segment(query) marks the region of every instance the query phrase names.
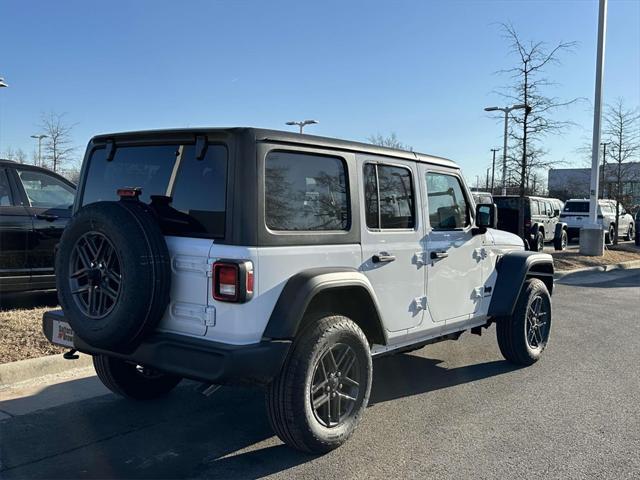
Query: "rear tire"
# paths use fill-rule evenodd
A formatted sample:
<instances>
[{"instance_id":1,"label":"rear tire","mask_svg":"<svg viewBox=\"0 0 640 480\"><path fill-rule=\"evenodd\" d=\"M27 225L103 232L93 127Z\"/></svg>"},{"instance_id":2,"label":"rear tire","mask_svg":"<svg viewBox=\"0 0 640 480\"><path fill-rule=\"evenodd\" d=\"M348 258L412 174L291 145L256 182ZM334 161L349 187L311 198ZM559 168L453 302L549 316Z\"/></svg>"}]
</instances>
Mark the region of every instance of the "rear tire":
<instances>
[{"instance_id":1,"label":"rear tire","mask_svg":"<svg viewBox=\"0 0 640 480\"><path fill-rule=\"evenodd\" d=\"M372 365L369 345L366 337L356 323L344 316L333 315L324 317L307 326L295 341L286 363L281 372L268 387L266 397L267 410L270 424L280 439L293 448L310 453L325 453L338 447L347 441L357 427L368 402L372 379Z\"/></svg>"},{"instance_id":2,"label":"rear tire","mask_svg":"<svg viewBox=\"0 0 640 480\"><path fill-rule=\"evenodd\" d=\"M539 279L533 278L527 280L524 284L512 316L499 318L497 324L497 337L499 348L505 359L512 363L528 366L538 361L548 342L551 325L551 299L545 284Z\"/></svg>"},{"instance_id":3,"label":"rear tire","mask_svg":"<svg viewBox=\"0 0 640 480\"><path fill-rule=\"evenodd\" d=\"M634 239L634 227L633 223L630 223L628 229L627 234L625 238L626 240L630 241Z\"/></svg>"},{"instance_id":4,"label":"rear tire","mask_svg":"<svg viewBox=\"0 0 640 480\"><path fill-rule=\"evenodd\" d=\"M566 249L568 242L568 236L567 231L563 229L559 238L558 237L554 238L554 249L557 251L563 251Z\"/></svg>"},{"instance_id":5,"label":"rear tire","mask_svg":"<svg viewBox=\"0 0 640 480\"><path fill-rule=\"evenodd\" d=\"M538 231L535 236L532 243L532 250L538 252L539 252L543 251L544 247L544 236L542 232Z\"/></svg>"},{"instance_id":6,"label":"rear tire","mask_svg":"<svg viewBox=\"0 0 640 480\"><path fill-rule=\"evenodd\" d=\"M113 392L126 398L138 400L147 400L159 397L167 394L180 383L182 377L161 373L117 358L101 355L94 355L93 360L94 367L98 377L105 386Z\"/></svg>"}]
</instances>

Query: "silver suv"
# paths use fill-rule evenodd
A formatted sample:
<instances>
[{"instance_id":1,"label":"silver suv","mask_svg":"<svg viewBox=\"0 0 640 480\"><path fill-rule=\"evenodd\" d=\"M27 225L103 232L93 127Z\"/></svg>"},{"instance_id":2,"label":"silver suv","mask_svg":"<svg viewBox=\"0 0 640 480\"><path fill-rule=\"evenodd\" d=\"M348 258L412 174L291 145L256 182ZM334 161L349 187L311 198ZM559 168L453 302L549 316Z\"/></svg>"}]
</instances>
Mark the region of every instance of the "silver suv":
<instances>
[{"instance_id":1,"label":"silver suv","mask_svg":"<svg viewBox=\"0 0 640 480\"><path fill-rule=\"evenodd\" d=\"M510 362L526 365L536 362L547 345L551 326L552 258L545 253L525 252L521 238L495 229L496 211L494 204L475 205L457 164L447 159L334 139L246 128L125 133L93 137L85 155L74 215L63 236L56 259L57 286L62 310L47 312L43 319L44 334L52 342L93 356L96 372L106 386L125 397L147 399L168 393L183 377L211 384L250 382L265 385L269 420L278 436L290 446L309 452L326 452L344 443L358 425L367 404L372 381L372 357L416 349L437 341L458 339L465 330L477 334L495 322L500 350Z\"/></svg>"}]
</instances>

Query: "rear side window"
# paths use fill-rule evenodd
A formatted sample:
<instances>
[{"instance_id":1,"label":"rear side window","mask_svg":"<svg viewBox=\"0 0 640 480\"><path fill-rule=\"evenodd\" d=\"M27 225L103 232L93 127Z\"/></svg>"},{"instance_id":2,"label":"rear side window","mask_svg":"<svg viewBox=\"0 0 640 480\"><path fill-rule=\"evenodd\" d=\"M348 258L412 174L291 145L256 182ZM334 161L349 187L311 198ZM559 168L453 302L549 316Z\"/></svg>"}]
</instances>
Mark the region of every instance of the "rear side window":
<instances>
[{"instance_id":1,"label":"rear side window","mask_svg":"<svg viewBox=\"0 0 640 480\"><path fill-rule=\"evenodd\" d=\"M539 204L538 200L532 199L530 201L531 215L537 215L541 214L540 204Z\"/></svg>"},{"instance_id":2,"label":"rear side window","mask_svg":"<svg viewBox=\"0 0 640 480\"><path fill-rule=\"evenodd\" d=\"M9 206L13 205L12 198L7 176L5 170L0 169L0 206Z\"/></svg>"},{"instance_id":3,"label":"rear side window","mask_svg":"<svg viewBox=\"0 0 640 480\"><path fill-rule=\"evenodd\" d=\"M462 228L468 226L470 222L468 205L464 195L460 181L457 177L450 175L432 172L428 172L426 175L428 206L431 227L435 230L448 230Z\"/></svg>"},{"instance_id":4,"label":"rear side window","mask_svg":"<svg viewBox=\"0 0 640 480\"><path fill-rule=\"evenodd\" d=\"M225 145L209 145L202 161L195 158L195 147L191 145L138 146L117 148L112 161L106 161L104 149L96 150L92 155L86 179L82 205L105 200L118 200L117 192L118 188L133 187L142 189L140 200L151 205L158 215L161 229L165 235L200 236L223 238L225 233L227 166L227 150Z\"/></svg>"},{"instance_id":5,"label":"rear side window","mask_svg":"<svg viewBox=\"0 0 640 480\"><path fill-rule=\"evenodd\" d=\"M347 186L345 162L341 158L296 152L272 151L267 154L265 161L265 222L269 229L280 231L325 231L348 230L350 222L349 202Z\"/></svg>"},{"instance_id":6,"label":"rear side window","mask_svg":"<svg viewBox=\"0 0 640 480\"><path fill-rule=\"evenodd\" d=\"M589 213L589 202L583 201L585 202L567 202L564 208L564 212L577 213Z\"/></svg>"},{"instance_id":7,"label":"rear side window","mask_svg":"<svg viewBox=\"0 0 640 480\"><path fill-rule=\"evenodd\" d=\"M364 164L364 189L366 220L368 228L377 229L413 229L415 224L414 203L413 185L411 172L408 168L381 164Z\"/></svg>"},{"instance_id":8,"label":"rear side window","mask_svg":"<svg viewBox=\"0 0 640 480\"><path fill-rule=\"evenodd\" d=\"M67 209L73 205L75 196L75 189L56 177L43 172L30 170L19 170L17 172L31 206L34 207Z\"/></svg>"}]
</instances>

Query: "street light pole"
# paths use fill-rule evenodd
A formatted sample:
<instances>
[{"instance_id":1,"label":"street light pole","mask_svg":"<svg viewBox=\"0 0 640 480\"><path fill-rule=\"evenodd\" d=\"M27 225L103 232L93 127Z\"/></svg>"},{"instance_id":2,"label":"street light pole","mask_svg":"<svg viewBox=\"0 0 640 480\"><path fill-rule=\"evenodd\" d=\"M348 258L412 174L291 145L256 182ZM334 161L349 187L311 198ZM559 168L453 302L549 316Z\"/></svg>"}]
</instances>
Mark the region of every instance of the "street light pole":
<instances>
[{"instance_id":1,"label":"street light pole","mask_svg":"<svg viewBox=\"0 0 640 480\"><path fill-rule=\"evenodd\" d=\"M494 192L494 188L495 170L495 166L496 152L500 150L500 149L493 148L491 150L493 154L492 165L491 186L491 193L493 196Z\"/></svg>"},{"instance_id":2,"label":"street light pole","mask_svg":"<svg viewBox=\"0 0 640 480\"><path fill-rule=\"evenodd\" d=\"M309 125L316 124L320 123L316 120L310 119L309 120L297 121L289 121L284 124L289 125L295 125L299 126L299 133L302 134L304 126Z\"/></svg>"},{"instance_id":3,"label":"street light pole","mask_svg":"<svg viewBox=\"0 0 640 480\"><path fill-rule=\"evenodd\" d=\"M37 139L38 141L38 166L42 166L41 155L41 143L43 138L48 138L48 136L44 134L40 134L38 135L31 135L31 138Z\"/></svg>"},{"instance_id":4,"label":"street light pole","mask_svg":"<svg viewBox=\"0 0 640 480\"><path fill-rule=\"evenodd\" d=\"M3 77L0 77L0 88L7 88L9 86L5 81ZM1 122L1 117L0 119L0 124ZM1 115L1 111L0 113Z\"/></svg>"},{"instance_id":5,"label":"street light pole","mask_svg":"<svg viewBox=\"0 0 640 480\"><path fill-rule=\"evenodd\" d=\"M606 158L607 146L611 143L609 142L603 142L599 144L603 147L603 156L602 177L601 181L602 185L602 191L601 198L605 199L605 189L606 183L605 185L606 165Z\"/></svg>"},{"instance_id":6,"label":"street light pole","mask_svg":"<svg viewBox=\"0 0 640 480\"><path fill-rule=\"evenodd\" d=\"M486 107L484 110L488 112L495 111L500 111L504 112L504 130L503 153L502 183L502 196L506 195L506 186L507 164L507 151L508 129L508 121L509 113L514 110L531 108L524 104L518 104L507 107Z\"/></svg>"}]
</instances>

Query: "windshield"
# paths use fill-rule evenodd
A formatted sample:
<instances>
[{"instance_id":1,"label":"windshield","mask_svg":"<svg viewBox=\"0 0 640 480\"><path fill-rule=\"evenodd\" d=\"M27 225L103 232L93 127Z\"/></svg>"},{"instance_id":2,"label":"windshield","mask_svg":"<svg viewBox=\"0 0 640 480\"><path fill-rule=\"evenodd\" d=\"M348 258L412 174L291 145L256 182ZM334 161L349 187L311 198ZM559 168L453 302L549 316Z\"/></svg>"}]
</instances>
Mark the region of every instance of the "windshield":
<instances>
[{"instance_id":1,"label":"windshield","mask_svg":"<svg viewBox=\"0 0 640 480\"><path fill-rule=\"evenodd\" d=\"M121 188L141 188L140 200L151 205L158 215L163 232L168 235L224 237L226 210L227 148L222 145L209 145L203 160L196 159L194 145L184 145L118 147L111 161L106 161L106 149L98 149L92 154L86 178L81 205L106 200L118 200L117 190Z\"/></svg>"}]
</instances>

